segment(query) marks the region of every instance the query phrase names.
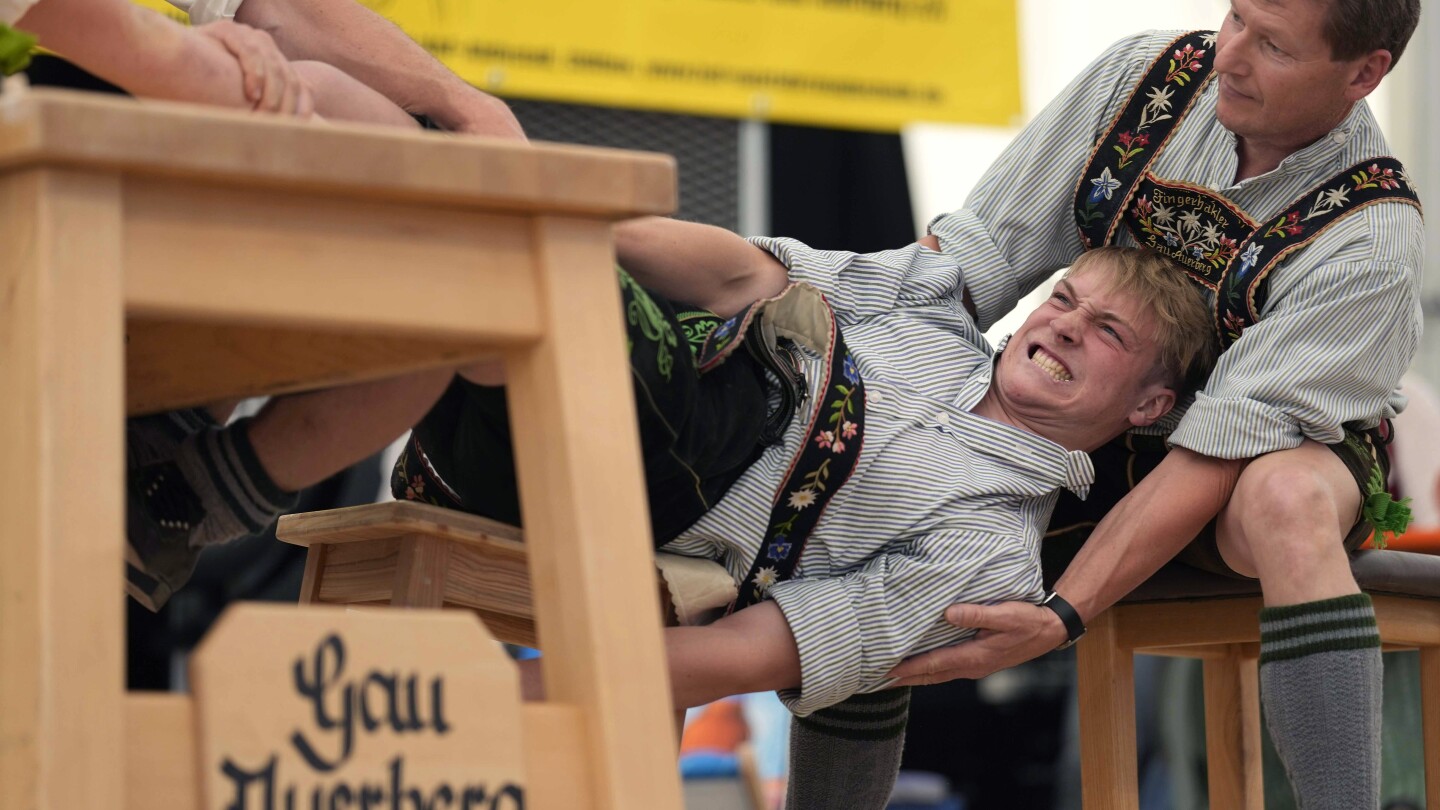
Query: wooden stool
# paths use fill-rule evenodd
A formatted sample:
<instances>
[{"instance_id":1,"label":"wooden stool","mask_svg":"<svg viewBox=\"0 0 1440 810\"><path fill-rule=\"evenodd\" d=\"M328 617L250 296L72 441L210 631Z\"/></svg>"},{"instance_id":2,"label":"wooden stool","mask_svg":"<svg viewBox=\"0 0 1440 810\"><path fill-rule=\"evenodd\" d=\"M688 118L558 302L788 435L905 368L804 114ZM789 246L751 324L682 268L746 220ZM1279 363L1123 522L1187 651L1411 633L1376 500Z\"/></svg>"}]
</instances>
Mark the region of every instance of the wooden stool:
<instances>
[{"instance_id":1,"label":"wooden stool","mask_svg":"<svg viewBox=\"0 0 1440 810\"><path fill-rule=\"evenodd\" d=\"M1258 670L1260 597L1258 583L1226 578L1178 565L1167 566L1120 603L1096 618L1077 647L1083 806L1103 810L1138 810L1138 790L1133 661L1134 653L1201 658L1205 663L1203 673L1210 807L1263 810ZM1426 762L1427 806L1440 807L1440 638L1440 557L1397 551L1359 551L1352 557L1352 570L1361 588L1372 596L1384 649L1420 649L1423 722Z\"/></svg>"},{"instance_id":2,"label":"wooden stool","mask_svg":"<svg viewBox=\"0 0 1440 810\"><path fill-rule=\"evenodd\" d=\"M280 540L309 548L301 593L300 602L409 607L458 607L474 610L497 640L538 648L527 554L519 528L466 513L417 502L393 501L375 504L284 516L276 529ZM699 595L694 588L672 595L678 581L661 559L662 575L656 576L664 624L686 621L697 610L696 599L706 603L699 608L728 604L735 592L733 580L720 564L684 557L688 568L702 567L701 575L685 577L688 581L703 580Z\"/></svg>"}]
</instances>

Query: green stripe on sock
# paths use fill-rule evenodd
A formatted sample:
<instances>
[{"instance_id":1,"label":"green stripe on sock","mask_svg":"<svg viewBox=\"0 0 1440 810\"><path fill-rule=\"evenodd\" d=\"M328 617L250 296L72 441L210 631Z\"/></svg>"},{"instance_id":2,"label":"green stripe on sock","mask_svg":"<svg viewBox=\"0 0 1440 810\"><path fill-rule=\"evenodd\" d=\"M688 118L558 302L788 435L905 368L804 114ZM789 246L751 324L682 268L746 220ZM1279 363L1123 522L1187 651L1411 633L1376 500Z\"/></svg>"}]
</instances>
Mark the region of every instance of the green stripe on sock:
<instances>
[{"instance_id":1,"label":"green stripe on sock","mask_svg":"<svg viewBox=\"0 0 1440 810\"><path fill-rule=\"evenodd\" d=\"M1378 629L1373 615L1369 616L1330 621L1319 621L1287 628L1282 630L1266 631L1262 629L1261 643L1275 643L1313 635L1356 629L1368 628L1375 632L1378 638Z\"/></svg>"},{"instance_id":2,"label":"green stripe on sock","mask_svg":"<svg viewBox=\"0 0 1440 810\"><path fill-rule=\"evenodd\" d=\"M1380 648L1381 642L1378 633L1373 636L1367 636L1333 639L1311 645L1301 645L1280 650L1267 650L1263 644L1259 661L1260 665L1276 662L1297 659L1321 653L1376 648Z\"/></svg>"},{"instance_id":3,"label":"green stripe on sock","mask_svg":"<svg viewBox=\"0 0 1440 810\"><path fill-rule=\"evenodd\" d=\"M878 741L892 739L903 735L908 722L908 717L887 725L856 727L830 725L814 720L813 716L796 718L797 723L815 732L844 739L860 741Z\"/></svg>"},{"instance_id":4,"label":"green stripe on sock","mask_svg":"<svg viewBox=\"0 0 1440 810\"><path fill-rule=\"evenodd\" d=\"M1372 601L1368 595L1361 593L1292 605L1264 608L1259 612L1262 625L1268 621L1275 621L1335 611L1369 608L1373 609Z\"/></svg>"}]
</instances>

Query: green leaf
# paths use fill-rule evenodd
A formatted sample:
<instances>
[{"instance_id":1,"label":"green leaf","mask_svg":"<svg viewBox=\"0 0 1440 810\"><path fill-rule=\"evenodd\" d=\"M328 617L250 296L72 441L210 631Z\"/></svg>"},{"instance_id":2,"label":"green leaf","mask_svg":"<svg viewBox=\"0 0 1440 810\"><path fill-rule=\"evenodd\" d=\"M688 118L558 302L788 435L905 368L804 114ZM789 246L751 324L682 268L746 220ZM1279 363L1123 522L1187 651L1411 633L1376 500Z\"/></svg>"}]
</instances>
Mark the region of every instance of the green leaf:
<instances>
[{"instance_id":1,"label":"green leaf","mask_svg":"<svg viewBox=\"0 0 1440 810\"><path fill-rule=\"evenodd\" d=\"M14 29L4 24L0 24L0 75L11 75L24 69L28 66L37 41L34 36Z\"/></svg>"}]
</instances>

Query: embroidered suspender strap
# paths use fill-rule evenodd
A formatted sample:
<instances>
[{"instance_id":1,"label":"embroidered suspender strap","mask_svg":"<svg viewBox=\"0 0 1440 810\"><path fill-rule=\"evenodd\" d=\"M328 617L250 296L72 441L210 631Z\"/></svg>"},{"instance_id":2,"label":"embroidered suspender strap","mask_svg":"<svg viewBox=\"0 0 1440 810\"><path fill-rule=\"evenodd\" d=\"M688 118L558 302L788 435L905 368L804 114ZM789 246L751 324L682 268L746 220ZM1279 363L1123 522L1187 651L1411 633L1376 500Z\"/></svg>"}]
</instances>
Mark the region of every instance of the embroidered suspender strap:
<instances>
[{"instance_id":1,"label":"embroidered suspender strap","mask_svg":"<svg viewBox=\"0 0 1440 810\"><path fill-rule=\"evenodd\" d=\"M805 437L775 495L763 543L730 608L730 613L761 601L772 584L792 577L806 542L831 499L852 474L862 449L865 402L863 380L828 307L817 291L807 285L794 285L779 297L750 307L742 321L758 316L769 317L773 310L775 332L804 341L828 359L820 396L811 411ZM823 347L802 336L819 336L817 326L827 330Z\"/></svg>"},{"instance_id":2,"label":"embroidered suspender strap","mask_svg":"<svg viewBox=\"0 0 1440 810\"><path fill-rule=\"evenodd\" d=\"M1262 223L1236 250L1221 276L1215 300L1215 321L1222 348L1226 348L1239 338L1244 329L1258 321L1268 293L1267 277L1277 264L1288 255L1309 243L1340 218L1377 203L1402 203L1420 207L1419 199L1402 165L1394 158L1382 157L1363 161L1337 174L1288 206L1277 216Z\"/></svg>"},{"instance_id":3,"label":"embroidered suspender strap","mask_svg":"<svg viewBox=\"0 0 1440 810\"><path fill-rule=\"evenodd\" d=\"M1076 187L1074 212L1081 239L1086 249L1110 243L1136 183L1180 122L1212 71L1215 32L1197 31L1184 35L1170 44L1151 65L1106 133L1099 141Z\"/></svg>"}]
</instances>

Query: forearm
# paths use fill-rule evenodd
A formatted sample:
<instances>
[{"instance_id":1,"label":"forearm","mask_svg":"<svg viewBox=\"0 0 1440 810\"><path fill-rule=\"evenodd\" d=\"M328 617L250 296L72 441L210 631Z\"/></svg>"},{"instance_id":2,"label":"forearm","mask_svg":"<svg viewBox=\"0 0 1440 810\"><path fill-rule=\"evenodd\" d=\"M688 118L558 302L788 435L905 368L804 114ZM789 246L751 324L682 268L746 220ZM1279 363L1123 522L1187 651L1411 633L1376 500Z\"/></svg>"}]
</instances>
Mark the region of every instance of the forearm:
<instances>
[{"instance_id":1,"label":"forearm","mask_svg":"<svg viewBox=\"0 0 1440 810\"><path fill-rule=\"evenodd\" d=\"M754 301L776 295L788 284L786 269L773 256L734 233L718 227L659 217L645 217L618 223L614 233L618 261L640 284L667 298L728 316Z\"/></svg>"},{"instance_id":2,"label":"forearm","mask_svg":"<svg viewBox=\"0 0 1440 810\"><path fill-rule=\"evenodd\" d=\"M154 12L120 0L46 0L31 8L16 25L36 35L41 44L89 71L136 96L249 108L250 104L244 96L241 72L235 59L220 45Z\"/></svg>"},{"instance_id":3,"label":"forearm","mask_svg":"<svg viewBox=\"0 0 1440 810\"><path fill-rule=\"evenodd\" d=\"M236 20L268 31L289 58L314 60L331 64L381 93L409 113L427 115L446 129L507 138L523 138L523 131L505 103L470 86L391 23L353 0L245 0L236 13Z\"/></svg>"},{"instance_id":4,"label":"forearm","mask_svg":"<svg viewBox=\"0 0 1440 810\"><path fill-rule=\"evenodd\" d=\"M1087 621L1119 600L1174 557L1225 506L1248 459L1228 460L1206 457L1177 447L1101 521L1054 587Z\"/></svg>"},{"instance_id":5,"label":"forearm","mask_svg":"<svg viewBox=\"0 0 1440 810\"><path fill-rule=\"evenodd\" d=\"M763 602L730 615L708 626L666 628L665 637L675 708L684 708L701 705L731 695L798 687L800 683L799 651L781 612L773 602Z\"/></svg>"}]
</instances>

